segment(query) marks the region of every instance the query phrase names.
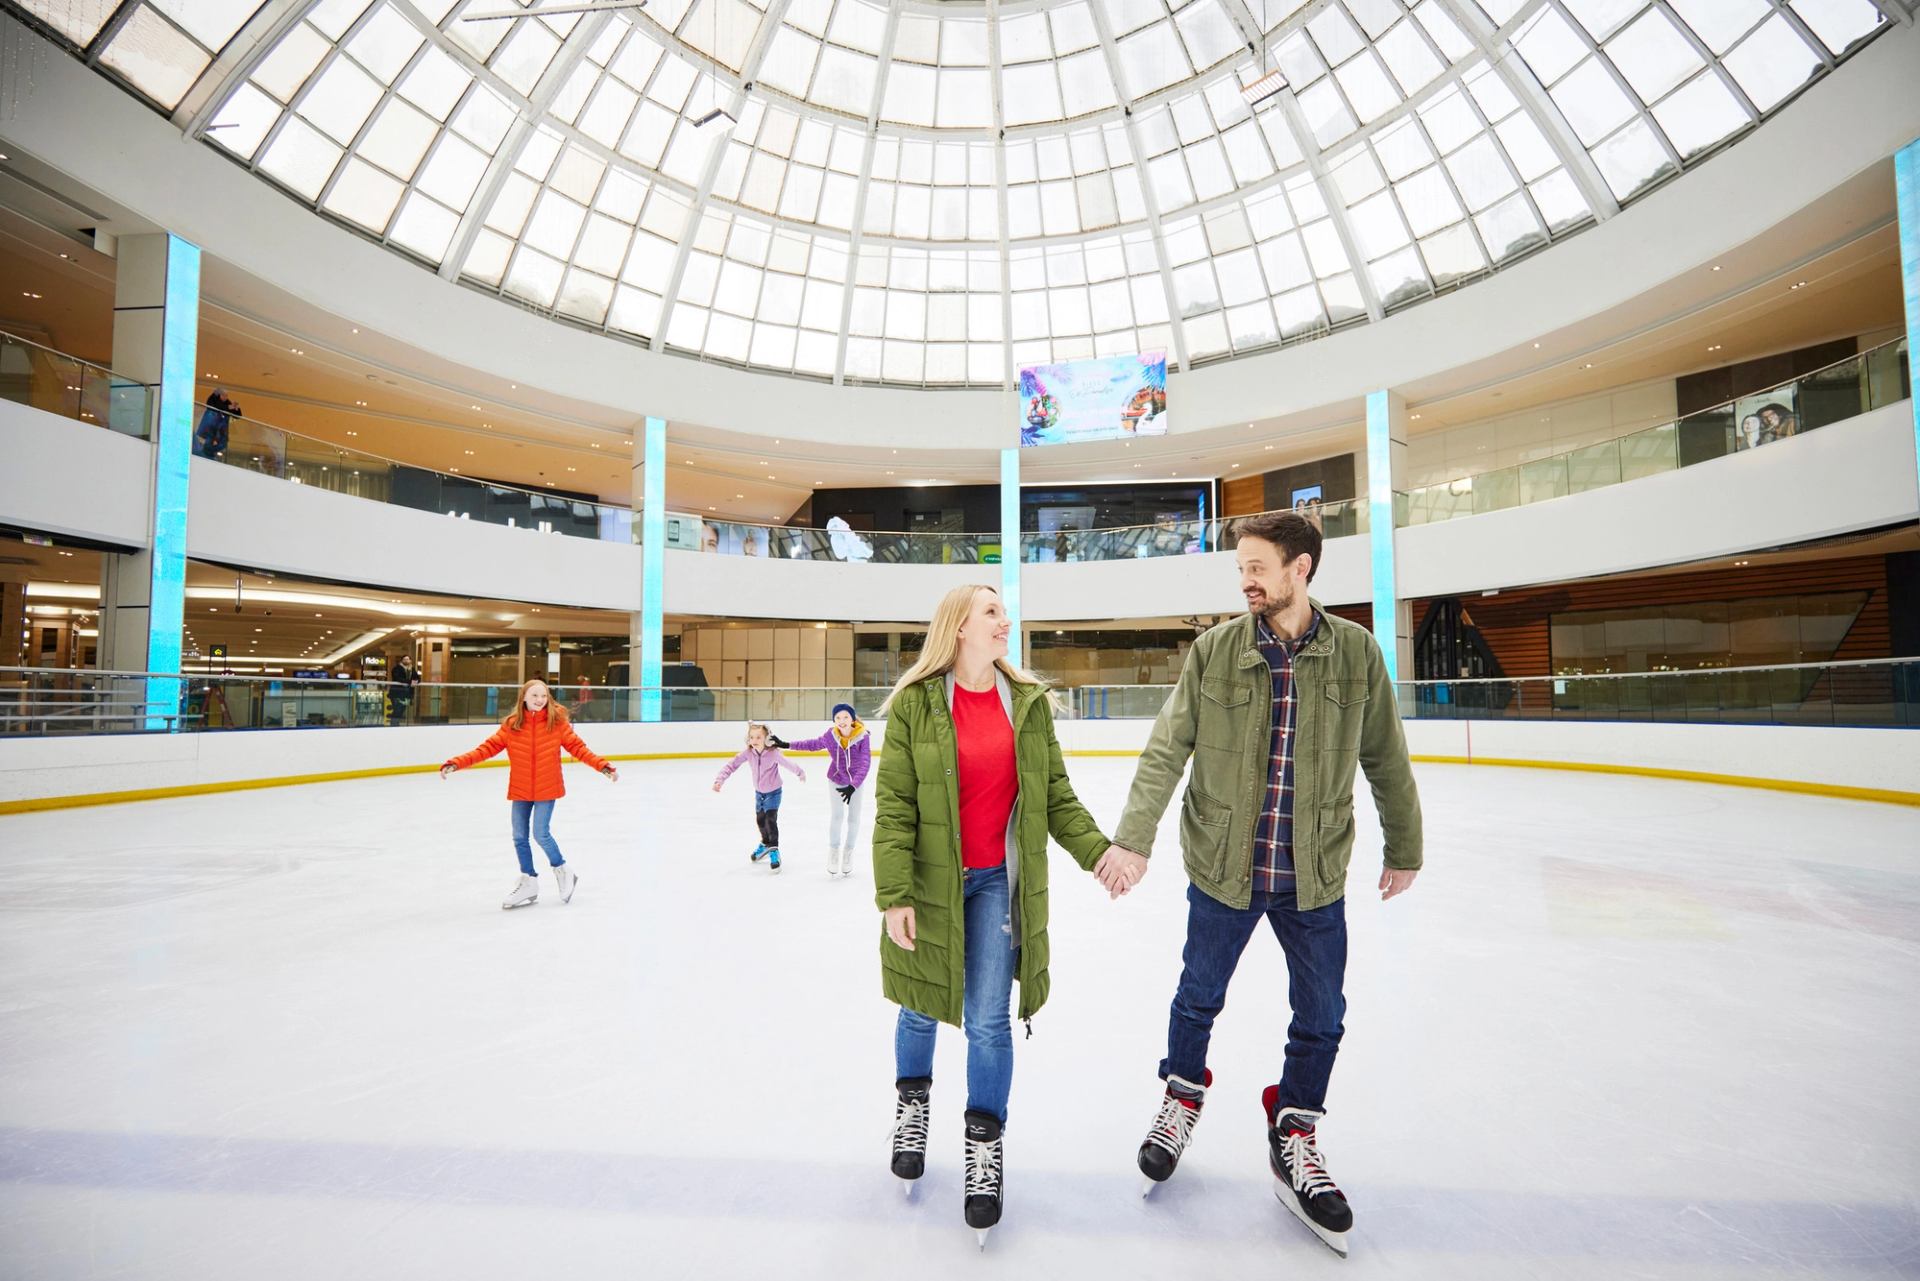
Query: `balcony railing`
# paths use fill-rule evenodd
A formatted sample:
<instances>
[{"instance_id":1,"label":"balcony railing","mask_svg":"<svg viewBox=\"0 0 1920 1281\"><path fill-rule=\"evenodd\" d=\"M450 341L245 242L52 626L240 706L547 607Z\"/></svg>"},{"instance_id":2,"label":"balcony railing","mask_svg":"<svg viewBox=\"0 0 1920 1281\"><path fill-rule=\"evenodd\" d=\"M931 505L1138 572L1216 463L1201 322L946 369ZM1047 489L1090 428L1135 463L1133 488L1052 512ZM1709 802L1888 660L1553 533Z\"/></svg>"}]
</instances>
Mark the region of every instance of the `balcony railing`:
<instances>
[{"instance_id":1,"label":"balcony railing","mask_svg":"<svg viewBox=\"0 0 1920 1281\"><path fill-rule=\"evenodd\" d=\"M197 445L197 452L227 464L295 483L359 498L495 525L611 542L639 543L641 528L638 514L625 506L604 504L435 471L297 433L246 417L233 417L228 424L226 448L208 453Z\"/></svg>"},{"instance_id":2,"label":"balcony railing","mask_svg":"<svg viewBox=\"0 0 1920 1281\"><path fill-rule=\"evenodd\" d=\"M763 525L674 516L699 527L699 549L709 553L862 563L963 564L998 563L1004 554L1003 538L997 533L901 532ZM1132 526L1020 534L1020 555L1027 564L1124 560L1230 550L1236 545L1239 529L1252 515L1221 518L1182 518ZM1301 514L1319 523L1328 538L1368 531L1365 501L1350 500L1300 507Z\"/></svg>"},{"instance_id":3,"label":"balcony railing","mask_svg":"<svg viewBox=\"0 0 1920 1281\"><path fill-rule=\"evenodd\" d=\"M141 439L149 436L152 391L145 385L100 366L0 330L0 398Z\"/></svg>"},{"instance_id":4,"label":"balcony railing","mask_svg":"<svg viewBox=\"0 0 1920 1281\"><path fill-rule=\"evenodd\" d=\"M1424 486L1394 496L1396 526L1420 525L1516 507L1590 491L1761 447L1911 398L1907 340L1903 337L1797 378L1663 424L1600 443L1450 481Z\"/></svg>"},{"instance_id":5,"label":"balcony railing","mask_svg":"<svg viewBox=\"0 0 1920 1281\"><path fill-rule=\"evenodd\" d=\"M1920 728L1920 658L1667 672L1402 682L1397 689L1401 713L1411 719L1569 721ZM495 724L511 710L519 685L418 684L407 698L403 687L377 681L157 674L33 668L0 668L0 736L430 725ZM872 716L890 687L723 688L555 687L558 699L582 725L638 721L650 696L657 696L664 722L824 721L833 705L847 701ZM1055 690L1063 720L1140 720L1157 716L1172 685L1088 686Z\"/></svg>"}]
</instances>

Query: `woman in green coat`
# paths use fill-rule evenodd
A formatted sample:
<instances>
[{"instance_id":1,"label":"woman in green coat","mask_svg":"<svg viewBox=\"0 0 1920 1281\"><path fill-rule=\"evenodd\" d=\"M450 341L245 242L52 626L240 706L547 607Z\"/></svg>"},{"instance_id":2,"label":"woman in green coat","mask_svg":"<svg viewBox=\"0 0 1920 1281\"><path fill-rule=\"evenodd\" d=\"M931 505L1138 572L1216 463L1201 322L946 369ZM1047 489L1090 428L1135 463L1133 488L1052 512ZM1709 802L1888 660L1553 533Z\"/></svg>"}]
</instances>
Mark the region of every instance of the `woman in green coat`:
<instances>
[{"instance_id":1,"label":"woman in green coat","mask_svg":"<svg viewBox=\"0 0 1920 1281\"><path fill-rule=\"evenodd\" d=\"M1021 986L1020 1018L1029 1020L1048 996L1048 834L1116 896L1131 887L1126 860L1106 857L1111 844L1076 797L1067 777L1043 681L1007 661L1010 622L994 589L971 584L949 591L934 614L920 659L903 675L879 713L887 718L877 782L874 851L876 902L886 916L881 951L884 994L900 1006L895 1042L897 1099L891 1168L901 1179L916 1180L924 1169L935 1033L939 1021L962 1026L968 1041L965 1216L982 1237L1001 1218L1002 1134L1012 1074L1011 985L1017 976Z\"/></svg>"}]
</instances>

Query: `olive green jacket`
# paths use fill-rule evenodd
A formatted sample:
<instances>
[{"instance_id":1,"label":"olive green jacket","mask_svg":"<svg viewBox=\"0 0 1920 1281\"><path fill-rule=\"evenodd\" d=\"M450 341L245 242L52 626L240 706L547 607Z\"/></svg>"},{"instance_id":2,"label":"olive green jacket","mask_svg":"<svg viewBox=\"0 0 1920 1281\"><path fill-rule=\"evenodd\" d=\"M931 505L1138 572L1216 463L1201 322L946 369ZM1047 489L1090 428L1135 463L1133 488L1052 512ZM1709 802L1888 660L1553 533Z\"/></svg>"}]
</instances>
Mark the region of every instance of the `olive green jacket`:
<instances>
[{"instance_id":1,"label":"olive green jacket","mask_svg":"<svg viewBox=\"0 0 1920 1281\"><path fill-rule=\"evenodd\" d=\"M1226 905L1245 908L1251 901L1253 840L1269 777L1272 722L1271 670L1257 646L1250 613L1211 628L1197 639L1148 739L1114 840L1123 847L1149 855L1162 816L1190 758L1193 767L1181 810L1180 834L1188 876L1202 891ZM1353 790L1356 764L1364 769L1382 823L1386 867L1417 870L1422 864L1422 818L1406 742L1382 655L1370 632L1309 602L1320 619L1317 634L1294 658L1295 697L1293 855L1298 909L1322 907L1343 897L1353 843Z\"/></svg>"},{"instance_id":2,"label":"olive green jacket","mask_svg":"<svg viewBox=\"0 0 1920 1281\"><path fill-rule=\"evenodd\" d=\"M962 1024L965 942L955 731L951 714L951 678L942 675L918 683L901 692L889 709L877 778L873 856L877 907L912 906L915 910L915 951L899 949L882 931L880 947L884 995L889 1000L946 1023ZM998 687L1015 735L1018 794L1008 827L1008 870L1013 908L1012 934L1018 942L1019 1018L1028 1019L1042 1007L1049 992L1047 837L1051 834L1083 868L1090 870L1110 844L1072 790L1057 739L1045 686L1012 683L1002 674Z\"/></svg>"}]
</instances>

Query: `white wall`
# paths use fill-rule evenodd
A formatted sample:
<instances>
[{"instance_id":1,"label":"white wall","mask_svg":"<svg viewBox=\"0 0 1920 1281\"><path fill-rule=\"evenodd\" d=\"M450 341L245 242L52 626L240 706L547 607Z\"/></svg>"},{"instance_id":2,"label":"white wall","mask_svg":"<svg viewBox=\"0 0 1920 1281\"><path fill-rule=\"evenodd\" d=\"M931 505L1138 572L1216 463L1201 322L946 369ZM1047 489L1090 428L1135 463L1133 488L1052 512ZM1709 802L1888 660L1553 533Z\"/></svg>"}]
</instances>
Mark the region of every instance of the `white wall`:
<instances>
[{"instance_id":1,"label":"white wall","mask_svg":"<svg viewBox=\"0 0 1920 1281\"><path fill-rule=\"evenodd\" d=\"M0 399L0 522L59 536L97 541L131 549L145 548L150 538L152 449L144 440Z\"/></svg>"},{"instance_id":2,"label":"white wall","mask_svg":"<svg viewBox=\"0 0 1920 1281\"><path fill-rule=\"evenodd\" d=\"M958 439L989 449L1009 444L1017 422L1006 393L888 389L835 387L670 357L589 333L450 283L320 218L207 146L183 141L167 121L75 60L47 52L35 60L33 92L12 101L5 134L13 145L230 263L369 332L390 335L463 366L625 411L758 435L778 421L783 437L838 444L949 447ZM1920 102L1911 69L1920 63L1920 27L1896 25L1754 134L1607 222L1441 299L1318 341L1173 376L1169 391L1174 431L1181 434L1353 401L1375 389L1406 384L1506 350L1622 303L1748 240L1920 136ZM902 424L927 423L929 403L937 403L941 431L902 435Z\"/></svg>"},{"instance_id":3,"label":"white wall","mask_svg":"<svg viewBox=\"0 0 1920 1281\"><path fill-rule=\"evenodd\" d=\"M1659 725L1595 722L1466 722L1412 720L1405 722L1410 749L1417 756L1466 757L1474 761L1506 760L1621 766L1805 783L1814 785L1898 791L1920 796L1920 733L1915 730L1721 725Z\"/></svg>"},{"instance_id":4,"label":"white wall","mask_svg":"<svg viewBox=\"0 0 1920 1281\"><path fill-rule=\"evenodd\" d=\"M295 484L205 459L193 461L187 551L191 558L328 580L467 596L638 611L641 592L641 551L637 545L598 541L454 518Z\"/></svg>"},{"instance_id":5,"label":"white wall","mask_svg":"<svg viewBox=\"0 0 1920 1281\"><path fill-rule=\"evenodd\" d=\"M1408 742L1415 755L1621 765L1920 793L1920 733L1912 730L1585 723L1452 722L1407 721ZM283 730L0 740L0 804L45 798L404 767L427 769L485 739L490 726ZM582 737L601 755L730 754L741 747L741 725L727 723L582 725ZM1147 720L1059 721L1061 745L1069 752L1137 753L1153 724ZM568 787L600 785L584 768L569 766ZM817 730L817 723L776 722L775 729L787 736ZM877 747L884 747L884 722L875 725ZM638 760L622 769L647 769Z\"/></svg>"},{"instance_id":6,"label":"white wall","mask_svg":"<svg viewBox=\"0 0 1920 1281\"><path fill-rule=\"evenodd\" d=\"M1914 520L1920 513L1911 402L1902 402L1762 448L1589 492L1496 512L1400 529L1396 543L1400 593L1408 599L1575 579L1700 560Z\"/></svg>"}]
</instances>

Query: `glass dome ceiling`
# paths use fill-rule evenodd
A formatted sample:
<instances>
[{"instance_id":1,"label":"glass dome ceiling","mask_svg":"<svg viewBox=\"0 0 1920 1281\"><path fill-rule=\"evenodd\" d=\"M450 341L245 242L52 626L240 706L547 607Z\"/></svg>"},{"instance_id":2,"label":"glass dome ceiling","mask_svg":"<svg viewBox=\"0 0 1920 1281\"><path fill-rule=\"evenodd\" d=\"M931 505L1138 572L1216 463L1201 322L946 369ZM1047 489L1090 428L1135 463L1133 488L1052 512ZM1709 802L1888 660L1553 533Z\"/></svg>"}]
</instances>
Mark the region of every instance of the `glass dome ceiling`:
<instances>
[{"instance_id":1,"label":"glass dome ceiling","mask_svg":"<svg viewBox=\"0 0 1920 1281\"><path fill-rule=\"evenodd\" d=\"M1421 302L1594 223L1753 127L1898 17L1907 0L652 0L2 0L199 136L308 204L434 270L560 318L669 352L847 383L1002 387L1018 365L1160 348L1183 369L1312 337Z\"/></svg>"}]
</instances>

